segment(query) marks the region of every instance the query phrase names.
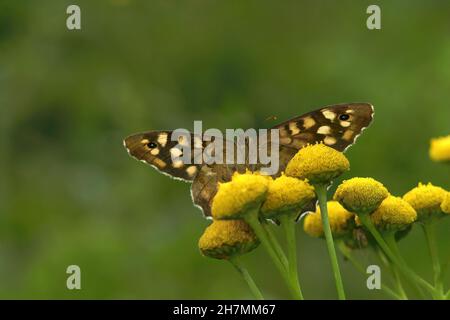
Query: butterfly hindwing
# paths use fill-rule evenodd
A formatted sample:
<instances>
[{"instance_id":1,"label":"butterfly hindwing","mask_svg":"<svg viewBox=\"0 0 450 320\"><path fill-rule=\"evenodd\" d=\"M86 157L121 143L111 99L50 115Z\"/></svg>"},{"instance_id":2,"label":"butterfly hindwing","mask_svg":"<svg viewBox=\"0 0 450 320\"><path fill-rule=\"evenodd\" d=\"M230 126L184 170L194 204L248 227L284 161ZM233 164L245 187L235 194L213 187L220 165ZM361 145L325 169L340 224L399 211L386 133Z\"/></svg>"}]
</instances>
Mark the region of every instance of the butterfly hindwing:
<instances>
[{"instance_id":1,"label":"butterfly hindwing","mask_svg":"<svg viewBox=\"0 0 450 320\"><path fill-rule=\"evenodd\" d=\"M231 180L233 173L237 171L242 173L246 170L233 165L219 164L214 164L202 166L194 180L191 187L191 196L194 204L200 208L205 216L211 216L211 210L212 200L218 189L219 183L225 182Z\"/></svg>"}]
</instances>

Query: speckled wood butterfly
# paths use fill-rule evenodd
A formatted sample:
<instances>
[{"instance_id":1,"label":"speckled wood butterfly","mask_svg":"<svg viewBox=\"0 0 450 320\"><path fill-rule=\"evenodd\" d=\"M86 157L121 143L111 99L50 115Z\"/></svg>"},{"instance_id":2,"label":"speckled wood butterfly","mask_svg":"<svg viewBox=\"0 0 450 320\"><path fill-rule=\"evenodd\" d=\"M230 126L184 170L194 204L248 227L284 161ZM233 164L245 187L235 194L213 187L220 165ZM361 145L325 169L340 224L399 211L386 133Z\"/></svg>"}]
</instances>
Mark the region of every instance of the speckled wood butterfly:
<instances>
[{"instance_id":1,"label":"speckled wood butterfly","mask_svg":"<svg viewBox=\"0 0 450 320\"><path fill-rule=\"evenodd\" d=\"M345 151L371 122L373 117L373 106L366 103L350 103L327 106L284 122L271 129L279 129L279 169L277 175L283 172L288 162L297 152L301 148L306 145L321 141L325 144L339 151ZM196 164L193 158L189 165L179 161L172 161L173 152L181 152L175 148L181 141L172 141L171 137L172 131L149 131L128 136L124 141L124 145L131 156L152 166L161 172L177 179L192 182L191 193L194 204L201 208L205 216L211 216L210 208L212 200L217 191L218 182L229 181L233 173L237 171L242 173L247 169L253 171L258 169L259 165L239 164ZM197 141L193 135L189 146L205 148L212 142ZM191 158L196 157L194 151Z\"/></svg>"}]
</instances>

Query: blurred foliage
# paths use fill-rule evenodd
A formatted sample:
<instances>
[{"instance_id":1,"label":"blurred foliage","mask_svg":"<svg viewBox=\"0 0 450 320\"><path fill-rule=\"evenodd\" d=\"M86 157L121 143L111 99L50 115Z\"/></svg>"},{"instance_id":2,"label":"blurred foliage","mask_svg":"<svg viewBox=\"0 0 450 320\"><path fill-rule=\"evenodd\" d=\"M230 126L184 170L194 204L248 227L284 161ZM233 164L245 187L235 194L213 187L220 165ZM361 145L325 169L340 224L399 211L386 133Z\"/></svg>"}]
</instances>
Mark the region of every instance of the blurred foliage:
<instances>
[{"instance_id":1,"label":"blurred foliage","mask_svg":"<svg viewBox=\"0 0 450 320\"><path fill-rule=\"evenodd\" d=\"M450 3L446 1L376 1L382 8L382 31L369 31L366 27L366 7L374 1L269 1L77 0L82 12L82 31L69 31L66 27L66 7L74 1L23 1L2 0L0 8L0 298L181 298L204 299L251 297L245 284L228 264L203 258L198 252L197 240L208 223L191 203L189 185L170 179L129 158L122 145L122 138L134 132L152 129L191 128L194 120L204 120L204 128L269 127L280 121L328 104L357 101L371 102L377 110L374 123L347 153L353 169L343 177L370 176L384 182L392 193L401 195L421 181L450 188L450 167L430 162L428 155L429 138L449 133L450 105ZM308 238L301 230L299 237L300 274L306 298L336 298L335 290L324 241ZM287 298L287 291L263 250L257 250L244 259L269 298ZM406 257L417 271L429 278L431 269L422 231L417 227L399 244ZM344 281L349 298L385 298L381 293L366 290L364 277L356 273L350 264L342 261ZM82 291L66 290L66 266L78 264L82 271ZM439 225L441 254L448 254L450 247L449 220ZM376 261L364 250L359 255L365 265ZM264 119L276 115L277 121Z\"/></svg>"}]
</instances>

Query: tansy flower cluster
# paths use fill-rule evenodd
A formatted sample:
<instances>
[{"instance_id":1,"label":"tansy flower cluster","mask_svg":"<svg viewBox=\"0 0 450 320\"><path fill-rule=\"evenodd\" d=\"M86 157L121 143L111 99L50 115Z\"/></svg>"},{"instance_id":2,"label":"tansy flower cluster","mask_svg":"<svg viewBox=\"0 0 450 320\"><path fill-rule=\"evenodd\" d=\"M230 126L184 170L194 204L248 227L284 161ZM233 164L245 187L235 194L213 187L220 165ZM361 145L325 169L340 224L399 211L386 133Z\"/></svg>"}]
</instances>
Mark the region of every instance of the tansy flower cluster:
<instances>
[{"instance_id":1,"label":"tansy flower cluster","mask_svg":"<svg viewBox=\"0 0 450 320\"><path fill-rule=\"evenodd\" d=\"M204 256L230 261L244 278L255 297L260 299L264 296L239 258L261 245L266 251L294 299L303 299L297 262L296 233L298 221L302 222L305 233L315 238L324 239L330 260L338 297L345 300L346 296L336 248L358 270L366 275L365 269L354 253L361 250L368 250L392 275L390 284L383 282L382 290L391 297L397 299L408 299L408 294L403 287L405 280L433 299L448 299L450 295L442 283L442 267L437 252L434 228L444 218L450 214L450 193L443 188L429 183L420 183L403 195L392 195L383 183L370 177L354 177L343 181L337 188L333 196L328 198L328 189L334 179L350 169L350 163L343 153L320 143L301 148L287 165L286 170L277 177L269 177L256 172L235 173L229 182L219 184L218 190L212 202L212 224L207 227L199 242L199 248ZM397 242L406 237L414 226L423 228L430 252L435 280L431 284L410 268L402 257ZM430 155L434 161L449 161L449 137L432 140ZM285 238L284 245L278 239L276 228L281 228Z\"/></svg>"}]
</instances>

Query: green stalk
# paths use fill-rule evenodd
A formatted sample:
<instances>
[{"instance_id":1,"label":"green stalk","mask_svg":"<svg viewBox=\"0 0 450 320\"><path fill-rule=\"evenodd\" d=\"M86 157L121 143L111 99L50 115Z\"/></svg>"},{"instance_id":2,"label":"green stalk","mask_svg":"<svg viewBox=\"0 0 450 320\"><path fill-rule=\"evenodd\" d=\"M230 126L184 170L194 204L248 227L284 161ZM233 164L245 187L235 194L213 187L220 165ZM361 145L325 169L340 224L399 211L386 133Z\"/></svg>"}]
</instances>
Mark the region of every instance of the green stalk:
<instances>
[{"instance_id":1,"label":"green stalk","mask_svg":"<svg viewBox=\"0 0 450 320\"><path fill-rule=\"evenodd\" d=\"M403 300L407 300L408 298L403 286L399 272L398 268L396 265L392 265L394 266L391 266L394 277L398 291L401 296ZM389 232L384 235L384 238L386 242L394 254L397 255L398 259L401 260L401 258L395 238L395 233L393 232Z\"/></svg>"},{"instance_id":2,"label":"green stalk","mask_svg":"<svg viewBox=\"0 0 450 320\"><path fill-rule=\"evenodd\" d=\"M416 274L408 267L394 254L378 231L374 226L370 218L369 214L358 214L359 217L362 223L369 231L373 236L381 248L389 258L393 262L398 266L405 276L407 276L411 281L415 281L429 291L433 295L435 294L435 290L433 286L432 286L426 281L420 277Z\"/></svg>"},{"instance_id":3,"label":"green stalk","mask_svg":"<svg viewBox=\"0 0 450 320\"><path fill-rule=\"evenodd\" d=\"M450 256L449 256L444 264L442 265L440 279L442 281L444 281L448 273L448 271L450 264Z\"/></svg>"},{"instance_id":4,"label":"green stalk","mask_svg":"<svg viewBox=\"0 0 450 320\"><path fill-rule=\"evenodd\" d=\"M386 268L390 270L395 280L395 273L394 269L396 269L398 273L398 267L394 266L392 262L388 259L383 251L380 247L374 247L375 251L379 258ZM416 293L424 299L426 299L425 295L423 291L423 288L416 283L414 283L412 287ZM396 251L398 255L399 255L398 245L397 247L396 245ZM398 258L401 259L401 256Z\"/></svg>"},{"instance_id":5,"label":"green stalk","mask_svg":"<svg viewBox=\"0 0 450 320\"><path fill-rule=\"evenodd\" d=\"M270 227L270 223L266 221L265 221L261 223L266 232L268 236L270 242L277 254L280 260L284 266L287 271L288 269L288 260L281 247L273 231Z\"/></svg>"},{"instance_id":6,"label":"green stalk","mask_svg":"<svg viewBox=\"0 0 450 320\"><path fill-rule=\"evenodd\" d=\"M408 297L403 287L403 286L399 272L397 267L395 267L393 268L394 276L395 280L398 291L400 296L402 300L408 300Z\"/></svg>"},{"instance_id":7,"label":"green stalk","mask_svg":"<svg viewBox=\"0 0 450 320\"><path fill-rule=\"evenodd\" d=\"M341 276L338 262L331 230L328 217L327 204L327 190L326 185L322 184L315 184L314 186L316 194L318 198L323 226L328 252L330 259L337 290L339 300L346 300L345 295L344 288Z\"/></svg>"},{"instance_id":8,"label":"green stalk","mask_svg":"<svg viewBox=\"0 0 450 320\"><path fill-rule=\"evenodd\" d=\"M259 239L271 258L276 267L279 271L282 276L294 299L303 300L301 293L297 291L295 286L292 285L290 278L284 265L279 258L278 254L273 247L265 230L262 226L260 222L258 217L259 209L257 208L249 211L244 217L245 221L251 226L256 235Z\"/></svg>"},{"instance_id":9,"label":"green stalk","mask_svg":"<svg viewBox=\"0 0 450 320\"><path fill-rule=\"evenodd\" d=\"M438 249L435 236L433 220L432 222L431 220L423 223L423 228L427 242L432 262L433 267L434 283L438 298L443 300L445 297L444 293L444 289L441 276L441 267L439 259Z\"/></svg>"},{"instance_id":10,"label":"green stalk","mask_svg":"<svg viewBox=\"0 0 450 320\"><path fill-rule=\"evenodd\" d=\"M287 245L288 249L288 270L291 282L293 286L295 286L297 291L302 295L302 293L298 275L297 252L296 247L296 229L295 231L296 224L293 215L284 214L279 217L282 226L283 226L285 232Z\"/></svg>"},{"instance_id":11,"label":"green stalk","mask_svg":"<svg viewBox=\"0 0 450 320\"><path fill-rule=\"evenodd\" d=\"M260 300L264 300L263 296L253 279L246 268L244 267L243 266L241 262L240 257L236 256L229 259L230 262L235 268L242 276L248 285L250 289L250 290L256 299Z\"/></svg>"},{"instance_id":12,"label":"green stalk","mask_svg":"<svg viewBox=\"0 0 450 320\"><path fill-rule=\"evenodd\" d=\"M367 276L366 270L364 268L355 258L352 254L350 250L345 244L342 240L337 243L338 244L338 248L343 255L350 261L357 271L361 273L362 275ZM385 293L393 298L398 300L402 300L402 297L396 293L390 287L383 283L383 280L381 283L381 290L385 292Z\"/></svg>"}]
</instances>

